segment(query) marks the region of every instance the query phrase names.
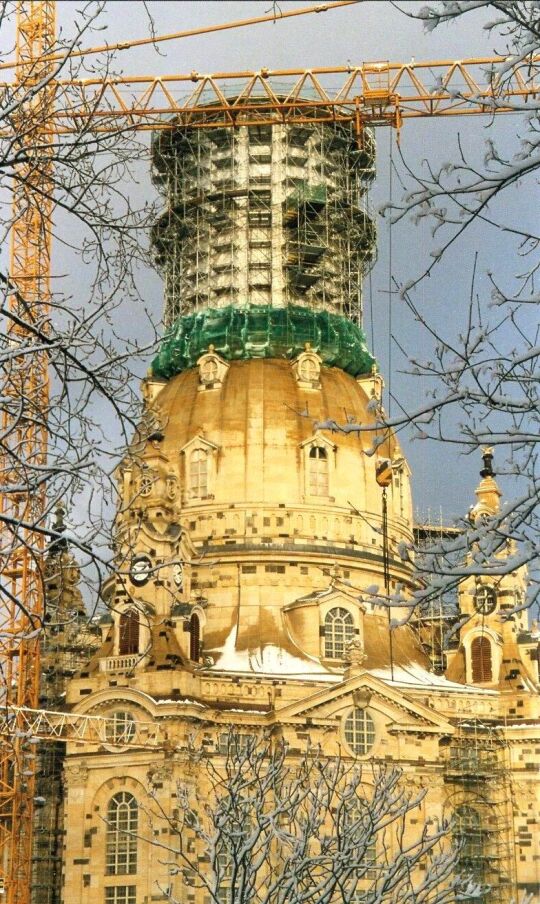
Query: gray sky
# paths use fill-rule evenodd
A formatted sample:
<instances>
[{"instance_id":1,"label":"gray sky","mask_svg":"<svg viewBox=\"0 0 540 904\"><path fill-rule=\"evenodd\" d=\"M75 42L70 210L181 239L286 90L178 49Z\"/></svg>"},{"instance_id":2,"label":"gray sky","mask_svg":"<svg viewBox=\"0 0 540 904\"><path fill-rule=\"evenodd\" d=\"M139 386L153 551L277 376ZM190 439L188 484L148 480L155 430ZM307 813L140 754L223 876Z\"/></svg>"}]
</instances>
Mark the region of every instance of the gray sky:
<instances>
[{"instance_id":1,"label":"gray sky","mask_svg":"<svg viewBox=\"0 0 540 904\"><path fill-rule=\"evenodd\" d=\"M162 44L158 53L150 46L123 52L117 59L126 74L161 74L196 70L203 73L251 68L310 67L380 60L400 61L466 58L493 54L498 48L484 29L485 13L472 13L457 25L443 26L431 34L423 34L421 23L408 19L389 3L381 0L318 14ZM379 220L379 258L365 290L366 332L386 380L405 408L422 402L427 387L419 380L404 376L405 361L395 344L389 343L389 293L390 276L403 283L419 273L429 260L430 236L406 222L392 228L392 274L389 267L389 222ZM510 277L516 268L513 250L497 231L478 227L458 246L454 247L432 276L422 283L415 298L442 330L457 330L468 297L475 252L479 251L476 288L481 294L487 283L486 272L498 268L504 279ZM463 514L471 503L480 463L462 456L457 446L408 441L405 433L401 438L413 473L414 502L422 513L443 511L445 520ZM405 124L401 137L401 150L414 171L425 157L441 162L455 157L458 132L471 152L481 156L482 141L493 132L504 145L514 139L519 117L498 117L492 126L484 117L424 120ZM161 34L270 12L270 0L243 2L176 2L148 2L157 32ZM395 134L389 129L377 129L378 177L370 198L374 211L391 196L396 202L402 194L399 156ZM126 40L148 35L148 19L143 2L111 2L104 18L108 28L96 36L95 42ZM397 297L393 295L391 313L392 331L409 353L429 357L430 340ZM150 272L142 277L148 305L157 314L161 309L161 280ZM516 194L506 202L505 213L532 219L534 203L530 196L527 204ZM135 198L153 197L149 174L142 171L139 184L132 188ZM76 3L59 3L59 22L67 28ZM279 10L309 5L307 1L299 3L281 2ZM418 9L421 3L401 3L402 8ZM392 348L389 368L389 344Z\"/></svg>"}]
</instances>

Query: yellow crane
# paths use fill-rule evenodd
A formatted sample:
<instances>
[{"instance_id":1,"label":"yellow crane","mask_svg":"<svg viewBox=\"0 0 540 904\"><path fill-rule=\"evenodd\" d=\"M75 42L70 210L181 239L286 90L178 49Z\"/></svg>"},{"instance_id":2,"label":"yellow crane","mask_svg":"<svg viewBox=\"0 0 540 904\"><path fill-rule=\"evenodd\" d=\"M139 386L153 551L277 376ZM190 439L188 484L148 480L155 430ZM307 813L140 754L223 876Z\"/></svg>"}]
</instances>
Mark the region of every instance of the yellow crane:
<instances>
[{"instance_id":1,"label":"yellow crane","mask_svg":"<svg viewBox=\"0 0 540 904\"><path fill-rule=\"evenodd\" d=\"M506 74L503 86L493 75L497 57L407 63L379 61L356 65L306 69L299 68L207 74L197 73L78 80L53 78L59 57L55 47L55 3L50 0L25 0L17 4L16 59L0 66L15 71L14 81L0 82L0 89L18 92L24 99L17 108L20 162L14 179L8 304L10 340L15 347L46 327L50 296L51 224L53 205L51 148L60 135L79 132L83 124L96 131L127 128L149 130L174 128L209 129L266 123L353 122L360 144L364 127L389 125L397 129L408 119L514 112L539 92L539 58L530 57ZM42 351L13 362L1 423L5 439L0 454L4 490L0 496L1 543L5 595L0 603L0 678L5 716L0 722L0 888L7 904L29 904L35 776L25 766L25 747L32 736L50 739L77 737L96 740L105 728L87 718L39 711L40 653L39 631L44 610L41 564L45 532L39 528L45 511L45 490L31 490L27 470L47 463L48 356ZM189 31L72 52L76 56L245 26L274 19L274 14ZM357 1L345 0L284 12L279 18L322 12ZM157 736L148 734L144 744L158 744Z\"/></svg>"}]
</instances>

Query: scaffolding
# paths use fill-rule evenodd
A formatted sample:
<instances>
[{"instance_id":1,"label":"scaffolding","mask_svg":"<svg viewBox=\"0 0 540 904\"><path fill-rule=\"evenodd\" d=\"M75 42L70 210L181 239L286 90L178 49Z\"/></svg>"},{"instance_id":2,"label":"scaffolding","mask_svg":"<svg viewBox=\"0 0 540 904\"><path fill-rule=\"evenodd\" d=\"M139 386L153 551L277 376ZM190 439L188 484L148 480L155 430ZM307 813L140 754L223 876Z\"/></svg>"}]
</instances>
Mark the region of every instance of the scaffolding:
<instances>
[{"instance_id":1,"label":"scaffolding","mask_svg":"<svg viewBox=\"0 0 540 904\"><path fill-rule=\"evenodd\" d=\"M513 838L513 797L508 745L500 728L486 722L472 720L461 723L447 751L444 778L449 791L449 804L452 810L454 839L458 848L458 860L457 871L468 876L488 889L482 897L470 898L477 904L507 904L517 892Z\"/></svg>"},{"instance_id":2,"label":"scaffolding","mask_svg":"<svg viewBox=\"0 0 540 904\"><path fill-rule=\"evenodd\" d=\"M442 674L446 669L445 650L458 643L453 633L459 618L456 586L454 590L435 593L417 607L413 622L413 626L425 651L430 659L433 670L436 674ZM421 559L425 551L439 541L457 537L462 529L442 523L442 516L437 524L429 518L422 523L414 526L415 545L417 550L417 559Z\"/></svg>"},{"instance_id":3,"label":"scaffolding","mask_svg":"<svg viewBox=\"0 0 540 904\"><path fill-rule=\"evenodd\" d=\"M153 136L153 179L165 196L167 208L153 229L153 244L165 281L165 323L168 327L180 317L200 310L255 306L282 307L294 305L345 316L360 325L362 318L362 278L375 257L375 227L367 208L367 190L375 174L375 149L373 135L366 130L360 148L351 123L315 123L302 125L261 125L191 130L182 127Z\"/></svg>"}]
</instances>

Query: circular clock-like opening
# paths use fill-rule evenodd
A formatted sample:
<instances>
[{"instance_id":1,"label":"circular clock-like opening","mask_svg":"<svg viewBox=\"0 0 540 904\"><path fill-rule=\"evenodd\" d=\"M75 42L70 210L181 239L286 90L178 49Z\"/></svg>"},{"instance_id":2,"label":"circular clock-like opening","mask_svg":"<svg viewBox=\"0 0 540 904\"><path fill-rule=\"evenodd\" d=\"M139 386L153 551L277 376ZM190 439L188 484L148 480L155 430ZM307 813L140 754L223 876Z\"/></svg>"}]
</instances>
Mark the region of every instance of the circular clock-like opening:
<instances>
[{"instance_id":1,"label":"circular clock-like opening","mask_svg":"<svg viewBox=\"0 0 540 904\"><path fill-rule=\"evenodd\" d=\"M138 586L141 586L149 580L152 569L152 562L148 556L142 555L133 558L130 567L130 578L132 583Z\"/></svg>"},{"instance_id":2,"label":"circular clock-like opening","mask_svg":"<svg viewBox=\"0 0 540 904\"><path fill-rule=\"evenodd\" d=\"M151 493L154 481L151 476L147 475L143 475L140 481L139 490L141 496L147 496Z\"/></svg>"},{"instance_id":3,"label":"circular clock-like opening","mask_svg":"<svg viewBox=\"0 0 540 904\"><path fill-rule=\"evenodd\" d=\"M181 589L183 585L184 575L183 565L180 563L176 563L173 567L173 579L175 584L178 589Z\"/></svg>"},{"instance_id":4,"label":"circular clock-like opening","mask_svg":"<svg viewBox=\"0 0 540 904\"><path fill-rule=\"evenodd\" d=\"M494 588L489 586L479 586L476 591L474 602L475 608L478 613L486 615L491 613L495 610L497 603L497 597Z\"/></svg>"}]
</instances>

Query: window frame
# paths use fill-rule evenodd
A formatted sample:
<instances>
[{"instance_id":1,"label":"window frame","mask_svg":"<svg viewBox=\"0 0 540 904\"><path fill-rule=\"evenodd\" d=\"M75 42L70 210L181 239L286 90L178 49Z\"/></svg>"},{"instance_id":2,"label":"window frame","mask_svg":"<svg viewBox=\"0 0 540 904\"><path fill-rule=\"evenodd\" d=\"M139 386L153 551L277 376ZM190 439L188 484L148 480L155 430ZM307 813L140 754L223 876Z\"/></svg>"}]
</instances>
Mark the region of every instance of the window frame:
<instances>
[{"instance_id":1,"label":"window frame","mask_svg":"<svg viewBox=\"0 0 540 904\"><path fill-rule=\"evenodd\" d=\"M353 707L343 719L342 728L343 739L348 748L355 757L367 756L373 748L377 738L376 725L367 708ZM362 723L361 727L358 723L360 719ZM358 738L354 737L358 734Z\"/></svg>"},{"instance_id":2,"label":"window frame","mask_svg":"<svg viewBox=\"0 0 540 904\"><path fill-rule=\"evenodd\" d=\"M105 886L105 904L136 904L136 896L137 892L136 885L115 885L113 886ZM121 899L119 893L123 894Z\"/></svg>"},{"instance_id":3,"label":"window frame","mask_svg":"<svg viewBox=\"0 0 540 904\"><path fill-rule=\"evenodd\" d=\"M196 445L191 451L189 458L189 494L191 498L206 498L209 494L209 450L200 445ZM202 464L204 464L204 469L200 469Z\"/></svg>"},{"instance_id":4,"label":"window frame","mask_svg":"<svg viewBox=\"0 0 540 904\"><path fill-rule=\"evenodd\" d=\"M139 653L140 639L140 612L133 606L129 606L120 615L118 625L118 655L122 656L127 655L135 655Z\"/></svg>"},{"instance_id":5,"label":"window frame","mask_svg":"<svg viewBox=\"0 0 540 904\"><path fill-rule=\"evenodd\" d=\"M308 477L309 495L318 498L327 498L329 495L329 461L328 450L322 445L314 444L309 448L308 459ZM323 461L323 466L320 465Z\"/></svg>"},{"instance_id":6,"label":"window frame","mask_svg":"<svg viewBox=\"0 0 540 904\"><path fill-rule=\"evenodd\" d=\"M326 612L323 625L324 631L324 658L328 659L343 660L345 656L347 645L354 640L355 634L355 624L353 615L349 610L342 606L334 606ZM336 628L339 619L341 619L343 627L341 645ZM333 613L344 613L339 615L333 616ZM340 644L342 648L340 654L339 649Z\"/></svg>"},{"instance_id":7,"label":"window frame","mask_svg":"<svg viewBox=\"0 0 540 904\"><path fill-rule=\"evenodd\" d=\"M483 825L481 815L476 808L468 804L462 804L454 809L454 825L452 831L452 836L455 844L459 845L457 861L459 867L472 874L473 879L478 882L483 882L485 877L487 831Z\"/></svg>"},{"instance_id":8,"label":"window frame","mask_svg":"<svg viewBox=\"0 0 540 904\"><path fill-rule=\"evenodd\" d=\"M196 505L200 502L213 499L213 494L217 473L217 459L220 447L206 439L200 430L179 451L182 494L182 504L187 505ZM202 484L199 473L195 482L195 467L197 455L204 455L206 460L206 485ZM205 389L204 385L200 384L199 389Z\"/></svg>"},{"instance_id":9,"label":"window frame","mask_svg":"<svg viewBox=\"0 0 540 904\"><path fill-rule=\"evenodd\" d=\"M491 640L484 634L473 637L470 646L471 668L471 673L472 683L489 683L493 681L494 668L493 665L493 649Z\"/></svg>"},{"instance_id":10,"label":"window frame","mask_svg":"<svg viewBox=\"0 0 540 904\"><path fill-rule=\"evenodd\" d=\"M496 610L498 601L497 596L497 592L494 586L487 584L481 584L476 587L474 595L474 604L476 612L481 615L490 615Z\"/></svg>"},{"instance_id":11,"label":"window frame","mask_svg":"<svg viewBox=\"0 0 540 904\"><path fill-rule=\"evenodd\" d=\"M105 742L108 744L128 744L132 739L136 732L136 721L132 713L128 710L115 710L106 717L113 723L105 726Z\"/></svg>"},{"instance_id":12,"label":"window frame","mask_svg":"<svg viewBox=\"0 0 540 904\"><path fill-rule=\"evenodd\" d=\"M332 500L332 484L336 463L336 446L318 431L299 445L302 451L303 479L303 485L304 495L307 501L312 502L324 500ZM323 468L318 466L324 464Z\"/></svg>"},{"instance_id":13,"label":"window frame","mask_svg":"<svg viewBox=\"0 0 540 904\"><path fill-rule=\"evenodd\" d=\"M233 857L229 851L221 849L216 855L215 865L216 867L215 873L216 879L216 896L220 904L234 904L233 885L234 867Z\"/></svg>"},{"instance_id":14,"label":"window frame","mask_svg":"<svg viewBox=\"0 0 540 904\"><path fill-rule=\"evenodd\" d=\"M197 612L193 612L190 617L189 626L189 657L191 661L198 662L200 658L201 638L201 623L200 618Z\"/></svg>"},{"instance_id":15,"label":"window frame","mask_svg":"<svg viewBox=\"0 0 540 904\"><path fill-rule=\"evenodd\" d=\"M137 875L138 859L138 837L139 807L134 795L127 791L118 791L110 799L107 806L107 817L105 847L105 875L112 876Z\"/></svg>"}]
</instances>

